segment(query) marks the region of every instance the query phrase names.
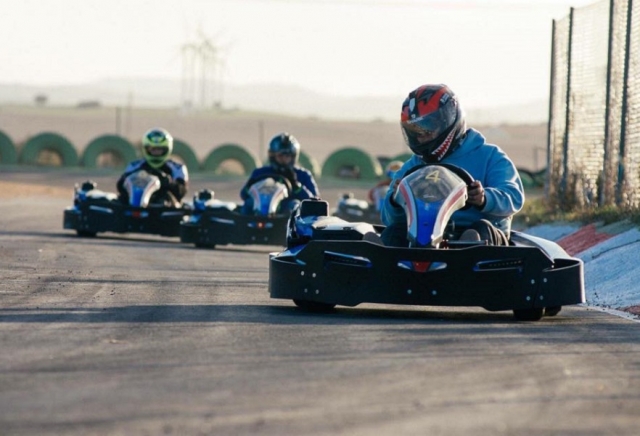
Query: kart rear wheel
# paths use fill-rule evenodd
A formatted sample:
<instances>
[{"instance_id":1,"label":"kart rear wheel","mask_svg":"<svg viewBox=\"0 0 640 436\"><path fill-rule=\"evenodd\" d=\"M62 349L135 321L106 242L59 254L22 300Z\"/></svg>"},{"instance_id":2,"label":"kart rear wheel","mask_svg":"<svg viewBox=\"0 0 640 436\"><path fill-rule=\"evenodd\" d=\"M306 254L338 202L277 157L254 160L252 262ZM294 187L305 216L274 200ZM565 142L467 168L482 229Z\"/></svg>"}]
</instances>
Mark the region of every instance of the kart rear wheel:
<instances>
[{"instance_id":1,"label":"kart rear wheel","mask_svg":"<svg viewBox=\"0 0 640 436\"><path fill-rule=\"evenodd\" d=\"M537 321L542 318L544 309L542 308L535 308L531 309L517 309L512 311L516 320L521 321Z\"/></svg>"},{"instance_id":2,"label":"kart rear wheel","mask_svg":"<svg viewBox=\"0 0 640 436\"><path fill-rule=\"evenodd\" d=\"M293 301L295 305L301 309L309 312L320 313L326 313L331 311L335 308L335 304L322 303L318 302L303 300L294 299Z\"/></svg>"},{"instance_id":3,"label":"kart rear wheel","mask_svg":"<svg viewBox=\"0 0 640 436\"><path fill-rule=\"evenodd\" d=\"M97 232L88 231L84 230L77 230L77 236L82 237L95 237L97 234Z\"/></svg>"},{"instance_id":4,"label":"kart rear wheel","mask_svg":"<svg viewBox=\"0 0 640 436\"><path fill-rule=\"evenodd\" d=\"M551 307L546 307L545 310L544 315L547 316L555 316L561 311L562 307L563 306L553 306Z\"/></svg>"}]
</instances>

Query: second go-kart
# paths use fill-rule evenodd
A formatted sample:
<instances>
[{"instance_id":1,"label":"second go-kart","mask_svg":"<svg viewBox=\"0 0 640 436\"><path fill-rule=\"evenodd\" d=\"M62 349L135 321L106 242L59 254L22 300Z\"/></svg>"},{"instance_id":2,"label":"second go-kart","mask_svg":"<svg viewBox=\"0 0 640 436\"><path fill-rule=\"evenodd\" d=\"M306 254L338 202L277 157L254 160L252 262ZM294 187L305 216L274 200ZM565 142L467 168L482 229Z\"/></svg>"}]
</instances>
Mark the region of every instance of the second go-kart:
<instances>
[{"instance_id":1,"label":"second go-kart","mask_svg":"<svg viewBox=\"0 0 640 436\"><path fill-rule=\"evenodd\" d=\"M74 205L64 209L63 228L75 230L79 236L92 237L102 232L153 234L172 237L179 236L180 224L191 212L190 205L181 203L170 196L162 194L160 190L160 181L158 177L143 170L140 170L129 175L125 180L124 185L128 195L128 203L121 202L117 194L97 189L97 183L90 181L85 182L80 186L76 185L74 189Z\"/></svg>"},{"instance_id":2,"label":"second go-kart","mask_svg":"<svg viewBox=\"0 0 640 436\"><path fill-rule=\"evenodd\" d=\"M252 211L243 213L241 206L231 202L222 201L214 198L214 193L209 190L200 191L194 197L193 204L194 210L192 215L180 225L180 238L182 242L193 243L196 247L213 248L217 245L233 244L238 245L277 245L284 246L286 242L286 225L291 212L281 210L282 203L288 197L291 190L290 184L284 179L274 174L266 174L254 180L249 188L249 195L252 201L253 207Z\"/></svg>"},{"instance_id":3,"label":"second go-kart","mask_svg":"<svg viewBox=\"0 0 640 436\"><path fill-rule=\"evenodd\" d=\"M473 181L468 174L458 168L441 164L425 166L402 179L395 200L405 209L408 221L407 234L410 244L408 248L384 246L379 238L384 227L363 222L351 223L334 216L328 216L328 204L323 201L304 200L288 224L287 250L269 255L269 291L272 298L292 300L300 308L311 311L329 311L337 305L354 306L363 303L439 306L479 306L491 311L511 310L517 320L537 321L544 316L556 316L563 306L585 303L583 261L569 255L554 242L511 230L508 246L488 245L487 241L462 241L453 239L451 219L454 212L464 207L467 199L467 185Z\"/></svg>"}]
</instances>

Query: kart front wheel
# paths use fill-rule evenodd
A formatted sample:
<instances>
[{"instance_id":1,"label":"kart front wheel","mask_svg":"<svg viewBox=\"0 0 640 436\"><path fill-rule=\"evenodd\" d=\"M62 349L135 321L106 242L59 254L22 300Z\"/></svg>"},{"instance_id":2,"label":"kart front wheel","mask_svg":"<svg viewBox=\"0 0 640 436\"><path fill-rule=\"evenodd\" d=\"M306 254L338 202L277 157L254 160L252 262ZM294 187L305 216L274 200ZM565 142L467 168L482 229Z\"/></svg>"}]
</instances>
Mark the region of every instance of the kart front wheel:
<instances>
[{"instance_id":1,"label":"kart front wheel","mask_svg":"<svg viewBox=\"0 0 640 436\"><path fill-rule=\"evenodd\" d=\"M197 242L194 244L196 248L202 248L211 249L215 249L215 244L209 243L205 243Z\"/></svg>"},{"instance_id":2,"label":"kart front wheel","mask_svg":"<svg viewBox=\"0 0 640 436\"><path fill-rule=\"evenodd\" d=\"M294 299L293 301L295 305L301 309L309 312L320 313L325 313L329 312L335 308L335 304L322 303L318 302L303 300Z\"/></svg>"},{"instance_id":3,"label":"kart front wheel","mask_svg":"<svg viewBox=\"0 0 640 436\"><path fill-rule=\"evenodd\" d=\"M544 309L542 308L535 308L531 309L516 309L512 311L516 320L521 321L537 321L542 318Z\"/></svg>"},{"instance_id":4,"label":"kart front wheel","mask_svg":"<svg viewBox=\"0 0 640 436\"><path fill-rule=\"evenodd\" d=\"M553 306L551 307L546 307L545 310L544 315L547 316L555 316L561 311L562 307L563 306Z\"/></svg>"},{"instance_id":5,"label":"kart front wheel","mask_svg":"<svg viewBox=\"0 0 640 436\"><path fill-rule=\"evenodd\" d=\"M77 235L80 237L95 237L97 234L97 232L88 231L82 230L77 230Z\"/></svg>"}]
</instances>

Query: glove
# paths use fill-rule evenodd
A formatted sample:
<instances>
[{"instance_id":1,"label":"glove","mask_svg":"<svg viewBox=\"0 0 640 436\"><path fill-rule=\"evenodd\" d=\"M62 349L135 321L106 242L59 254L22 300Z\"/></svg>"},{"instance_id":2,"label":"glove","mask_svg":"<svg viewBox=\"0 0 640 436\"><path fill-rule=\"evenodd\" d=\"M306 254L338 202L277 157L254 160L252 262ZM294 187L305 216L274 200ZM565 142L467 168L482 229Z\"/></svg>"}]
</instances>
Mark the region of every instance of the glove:
<instances>
[{"instance_id":1,"label":"glove","mask_svg":"<svg viewBox=\"0 0 640 436\"><path fill-rule=\"evenodd\" d=\"M297 179L297 175L294 169L289 167L285 167L287 168L282 169L282 173L283 177L289 181L293 189L298 188L299 184Z\"/></svg>"},{"instance_id":2,"label":"glove","mask_svg":"<svg viewBox=\"0 0 640 436\"><path fill-rule=\"evenodd\" d=\"M161 173L158 177L160 181L161 186L161 190L168 190L172 180L171 176L164 173Z\"/></svg>"},{"instance_id":3,"label":"glove","mask_svg":"<svg viewBox=\"0 0 640 436\"><path fill-rule=\"evenodd\" d=\"M395 197L397 194L399 185L401 180L399 179L394 182L394 183L392 187L389 188L393 190L393 192L389 199L390 204L394 207L398 208L402 207L395 201Z\"/></svg>"}]
</instances>

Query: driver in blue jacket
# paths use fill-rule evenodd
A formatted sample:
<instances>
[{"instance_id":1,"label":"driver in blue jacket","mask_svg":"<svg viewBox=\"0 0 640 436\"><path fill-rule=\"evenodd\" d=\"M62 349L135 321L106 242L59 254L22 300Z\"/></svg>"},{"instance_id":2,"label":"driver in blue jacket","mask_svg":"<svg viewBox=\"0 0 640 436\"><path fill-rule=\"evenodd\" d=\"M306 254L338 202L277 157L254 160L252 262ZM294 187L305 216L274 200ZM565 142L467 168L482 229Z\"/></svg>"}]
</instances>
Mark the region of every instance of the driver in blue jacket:
<instances>
[{"instance_id":1,"label":"driver in blue jacket","mask_svg":"<svg viewBox=\"0 0 640 436\"><path fill-rule=\"evenodd\" d=\"M405 141L414 154L395 174L386 196L381 213L381 220L386 226L381 238L386 245L397 246L408 246L407 233L407 219L404 211L393 199L399 182L409 170L419 165L443 163L453 164L467 171L475 181L468 188L468 209L456 211L452 217L460 238L470 240L487 240L490 245L508 245L512 216L523 208L524 201L524 191L521 179L515 165L502 149L495 145L487 143L483 135L473 128L467 128L464 113L455 94L444 84L426 84L410 92L402 104L401 127Z\"/></svg>"},{"instance_id":2,"label":"driver in blue jacket","mask_svg":"<svg viewBox=\"0 0 640 436\"><path fill-rule=\"evenodd\" d=\"M251 215L253 208L252 200L249 194L249 187L258 179L267 175L276 175L288 181L291 187L290 195L281 205L281 211L292 211L303 199L315 198L319 197L319 189L310 171L297 165L300 152L300 144L296 138L287 132L283 132L273 137L270 142L268 152L269 164L254 170L240 192L240 196L244 201L242 212Z\"/></svg>"},{"instance_id":3,"label":"driver in blue jacket","mask_svg":"<svg viewBox=\"0 0 640 436\"><path fill-rule=\"evenodd\" d=\"M189 180L187 167L183 164L170 158L173 150L173 137L167 130L159 128L152 128L143 135L141 145L143 158L129 163L124 172L116 183L120 200L128 204L128 194L125 188L125 179L132 173L143 170L158 177L160 181L160 189L151 199L156 200L168 200L176 206L186 194Z\"/></svg>"}]
</instances>

